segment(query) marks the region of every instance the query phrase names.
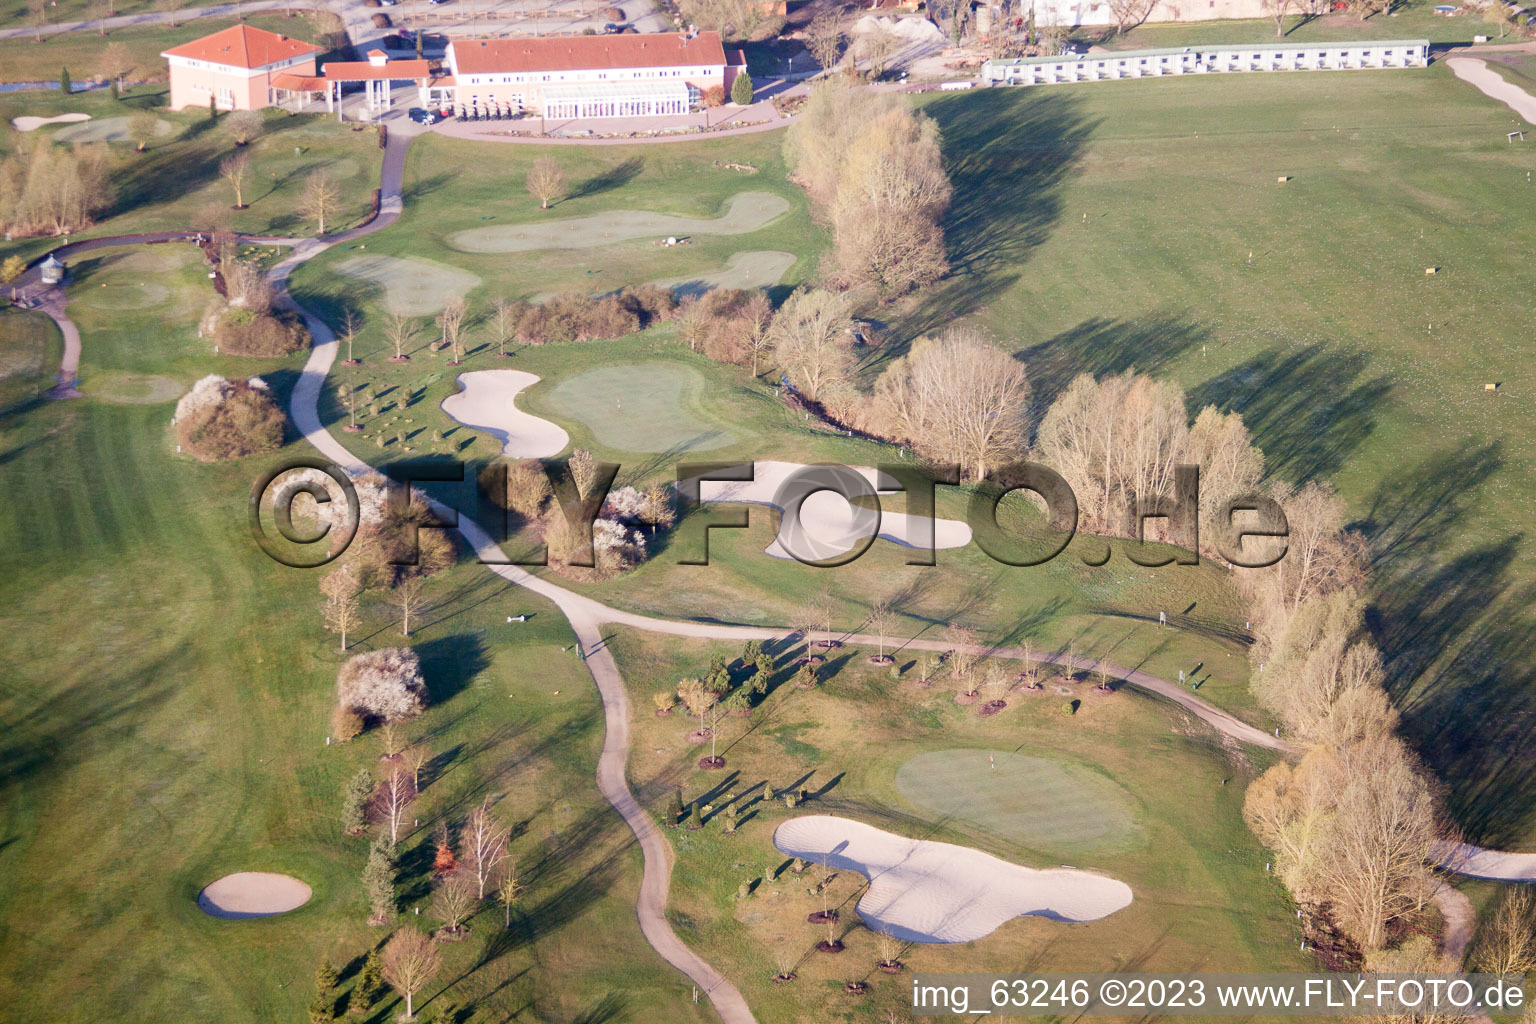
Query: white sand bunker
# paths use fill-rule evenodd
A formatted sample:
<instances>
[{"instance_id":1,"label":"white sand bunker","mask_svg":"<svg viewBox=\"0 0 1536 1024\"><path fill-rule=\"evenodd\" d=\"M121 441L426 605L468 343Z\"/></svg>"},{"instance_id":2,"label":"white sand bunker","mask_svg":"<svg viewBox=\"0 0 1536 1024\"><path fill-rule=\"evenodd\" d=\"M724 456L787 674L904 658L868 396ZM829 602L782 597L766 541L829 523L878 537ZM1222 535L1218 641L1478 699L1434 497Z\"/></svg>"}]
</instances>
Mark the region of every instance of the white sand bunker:
<instances>
[{"instance_id":1,"label":"white sand bunker","mask_svg":"<svg viewBox=\"0 0 1536 1024\"><path fill-rule=\"evenodd\" d=\"M382 304L388 312L406 316L417 316L434 314L443 309L450 299L461 297L482 281L478 276L470 272L425 259L385 256L359 255L337 263L335 270L340 274L379 285L383 291Z\"/></svg>"},{"instance_id":2,"label":"white sand bunker","mask_svg":"<svg viewBox=\"0 0 1536 1024\"><path fill-rule=\"evenodd\" d=\"M492 434L502 440L504 455L514 458L541 458L556 455L569 444L569 434L553 422L516 409L515 398L518 393L542 379L531 373L515 370L468 371L457 378L463 391L444 400L442 406L445 413L463 425Z\"/></svg>"},{"instance_id":3,"label":"white sand bunker","mask_svg":"<svg viewBox=\"0 0 1536 1024\"><path fill-rule=\"evenodd\" d=\"M798 517L784 517L778 537L764 551L772 557L805 561L826 561L853 550L876 529L876 511L851 502L836 490L819 490L802 500ZM847 467L869 484L882 498L876 537L907 547L950 549L967 546L973 535L967 523L945 519L931 519L888 510L906 501L897 490L880 490L877 471L869 467ZM700 501L727 501L767 505L783 511L803 485L791 479L804 470L817 469L803 464L773 461L757 461L752 482L704 481L700 487ZM845 482L842 489L855 493Z\"/></svg>"},{"instance_id":4,"label":"white sand bunker","mask_svg":"<svg viewBox=\"0 0 1536 1024\"><path fill-rule=\"evenodd\" d=\"M798 259L791 253L767 250L738 252L732 255L720 270L695 275L649 282L657 286L670 288L684 296L696 296L717 288L752 289L769 287L778 283Z\"/></svg>"},{"instance_id":5,"label":"white sand bunker","mask_svg":"<svg viewBox=\"0 0 1536 1024\"><path fill-rule=\"evenodd\" d=\"M52 137L57 141L72 143L140 141L130 135L130 116L117 116L71 125L55 132ZM172 133L173 125L167 121L157 120L154 131L155 137L164 137Z\"/></svg>"},{"instance_id":6,"label":"white sand bunker","mask_svg":"<svg viewBox=\"0 0 1536 1024\"><path fill-rule=\"evenodd\" d=\"M223 877L204 888L198 896L198 907L211 916L227 919L244 919L270 916L291 911L305 904L313 895L310 886L299 880L286 875L264 872L240 872Z\"/></svg>"},{"instance_id":7,"label":"white sand bunker","mask_svg":"<svg viewBox=\"0 0 1536 1024\"><path fill-rule=\"evenodd\" d=\"M556 248L575 249L601 246L638 238L702 235L734 235L756 231L770 223L789 209L790 203L781 196L760 192L740 192L730 198L722 215L713 219L693 218L646 211L618 210L590 216L547 220L529 224L489 226L457 232L447 238L448 244L462 251L478 253L504 253Z\"/></svg>"},{"instance_id":8,"label":"white sand bunker","mask_svg":"<svg viewBox=\"0 0 1536 1024\"><path fill-rule=\"evenodd\" d=\"M92 120L91 116L84 113L67 113L51 117L42 117L31 115L25 115L16 117L11 120L12 127L21 132L29 132L46 125L60 123L74 123Z\"/></svg>"},{"instance_id":9,"label":"white sand bunker","mask_svg":"<svg viewBox=\"0 0 1536 1024\"><path fill-rule=\"evenodd\" d=\"M1016 865L967 847L903 837L842 817L814 815L791 819L777 827L772 842L781 853L866 875L871 885L856 907L866 924L910 942L951 943L980 939L1016 916L1041 916L1069 923L1101 919L1129 905L1134 895L1128 885L1112 878L1076 869L1037 870Z\"/></svg>"}]
</instances>

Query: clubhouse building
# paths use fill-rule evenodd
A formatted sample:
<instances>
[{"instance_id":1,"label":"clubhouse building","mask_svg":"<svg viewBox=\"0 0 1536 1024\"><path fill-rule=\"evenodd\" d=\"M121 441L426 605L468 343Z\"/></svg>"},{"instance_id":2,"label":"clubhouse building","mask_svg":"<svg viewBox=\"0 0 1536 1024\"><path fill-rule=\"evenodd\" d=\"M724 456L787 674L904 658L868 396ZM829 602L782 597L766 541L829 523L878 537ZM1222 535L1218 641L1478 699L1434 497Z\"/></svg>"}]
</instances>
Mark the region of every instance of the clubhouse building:
<instances>
[{"instance_id":1,"label":"clubhouse building","mask_svg":"<svg viewBox=\"0 0 1536 1024\"><path fill-rule=\"evenodd\" d=\"M632 117L686 114L697 105L704 91L716 86L728 93L737 74L745 70L745 57L738 51L729 62L717 32L703 32L691 35L677 33L499 39L453 40L446 49L447 76L432 80L430 88L445 106L463 112L539 113L548 118Z\"/></svg>"},{"instance_id":2,"label":"clubhouse building","mask_svg":"<svg viewBox=\"0 0 1536 1024\"><path fill-rule=\"evenodd\" d=\"M213 106L220 110L255 110L274 105L287 93L280 85L315 76L316 55L322 52L322 47L240 24L162 52L169 63L170 81L169 109Z\"/></svg>"},{"instance_id":3,"label":"clubhouse building","mask_svg":"<svg viewBox=\"0 0 1536 1024\"><path fill-rule=\"evenodd\" d=\"M1423 39L1403 41L1366 40L1346 42L1215 45L1136 51L1114 51L1076 55L989 60L983 64L982 77L991 84L1032 85L1210 73L1407 68L1427 66L1430 43Z\"/></svg>"}]
</instances>

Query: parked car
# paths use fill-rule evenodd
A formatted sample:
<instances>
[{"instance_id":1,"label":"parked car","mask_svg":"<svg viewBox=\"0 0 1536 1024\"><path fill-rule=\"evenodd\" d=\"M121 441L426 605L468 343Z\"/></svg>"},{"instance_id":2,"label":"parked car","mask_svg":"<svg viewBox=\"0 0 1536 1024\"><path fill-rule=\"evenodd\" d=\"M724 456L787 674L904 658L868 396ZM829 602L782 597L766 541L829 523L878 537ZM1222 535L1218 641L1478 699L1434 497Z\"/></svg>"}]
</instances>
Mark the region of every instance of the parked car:
<instances>
[{"instance_id":1,"label":"parked car","mask_svg":"<svg viewBox=\"0 0 1536 1024\"><path fill-rule=\"evenodd\" d=\"M618 34L620 31L620 26L613 23L607 23L602 30L606 34Z\"/></svg>"},{"instance_id":2,"label":"parked car","mask_svg":"<svg viewBox=\"0 0 1536 1024\"><path fill-rule=\"evenodd\" d=\"M444 119L444 115L436 111L418 107L409 108L408 115L409 119L417 123L429 126L433 125Z\"/></svg>"}]
</instances>

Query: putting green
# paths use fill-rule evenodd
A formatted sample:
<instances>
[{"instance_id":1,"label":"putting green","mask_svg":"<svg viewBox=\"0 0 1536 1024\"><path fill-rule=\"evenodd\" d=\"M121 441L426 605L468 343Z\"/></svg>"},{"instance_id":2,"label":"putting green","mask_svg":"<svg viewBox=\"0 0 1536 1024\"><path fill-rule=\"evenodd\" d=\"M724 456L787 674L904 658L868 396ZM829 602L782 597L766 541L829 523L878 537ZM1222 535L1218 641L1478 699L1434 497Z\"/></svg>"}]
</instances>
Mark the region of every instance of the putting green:
<instances>
[{"instance_id":1,"label":"putting green","mask_svg":"<svg viewBox=\"0 0 1536 1024\"><path fill-rule=\"evenodd\" d=\"M953 749L920 754L905 762L895 773L896 788L904 799L929 816L965 822L1036 849L1075 853L1129 845L1140 837L1133 798L1113 780L1085 765L988 749Z\"/></svg>"},{"instance_id":2,"label":"putting green","mask_svg":"<svg viewBox=\"0 0 1536 1024\"><path fill-rule=\"evenodd\" d=\"M747 234L766 226L791 208L787 199L768 192L740 192L730 198L720 216L707 219L635 210L621 210L585 217L557 218L529 224L496 225L460 231L448 236L447 243L460 251L476 253L503 253L555 248L576 249L600 246L638 238L660 239L671 236Z\"/></svg>"},{"instance_id":3,"label":"putting green","mask_svg":"<svg viewBox=\"0 0 1536 1024\"><path fill-rule=\"evenodd\" d=\"M655 453L712 449L734 442L737 435L704 419L699 404L705 381L695 370L677 364L657 362L606 367L583 373L556 386L547 397L553 412L582 422L602 447L624 451Z\"/></svg>"},{"instance_id":4,"label":"putting green","mask_svg":"<svg viewBox=\"0 0 1536 1024\"><path fill-rule=\"evenodd\" d=\"M382 289L382 303L386 311L406 316L418 316L434 314L443 309L450 298L461 297L482 281L478 276L460 269L425 259L384 256L360 255L345 260L334 266L337 273L377 285Z\"/></svg>"},{"instance_id":5,"label":"putting green","mask_svg":"<svg viewBox=\"0 0 1536 1024\"><path fill-rule=\"evenodd\" d=\"M53 132L53 139L60 142L75 143L140 141L131 138L129 130L130 116L119 116L70 124ZM161 138L171 135L175 126L167 121L157 120L154 131L155 137Z\"/></svg>"},{"instance_id":6,"label":"putting green","mask_svg":"<svg viewBox=\"0 0 1536 1024\"><path fill-rule=\"evenodd\" d=\"M163 304L171 298L171 292L166 286L153 282L114 278L103 281L92 281L90 286L77 290L75 300L95 309L112 310L143 309Z\"/></svg>"},{"instance_id":7,"label":"putting green","mask_svg":"<svg viewBox=\"0 0 1536 1024\"><path fill-rule=\"evenodd\" d=\"M76 388L92 398L115 404L137 405L142 404L162 404L176 401L186 392L186 387L174 379L160 375L102 371L78 382Z\"/></svg>"},{"instance_id":8,"label":"putting green","mask_svg":"<svg viewBox=\"0 0 1536 1024\"><path fill-rule=\"evenodd\" d=\"M717 288L755 289L766 288L779 283L798 258L791 253L769 250L739 251L729 257L723 267L717 270L650 282L660 287L669 287L683 296L696 296Z\"/></svg>"}]
</instances>

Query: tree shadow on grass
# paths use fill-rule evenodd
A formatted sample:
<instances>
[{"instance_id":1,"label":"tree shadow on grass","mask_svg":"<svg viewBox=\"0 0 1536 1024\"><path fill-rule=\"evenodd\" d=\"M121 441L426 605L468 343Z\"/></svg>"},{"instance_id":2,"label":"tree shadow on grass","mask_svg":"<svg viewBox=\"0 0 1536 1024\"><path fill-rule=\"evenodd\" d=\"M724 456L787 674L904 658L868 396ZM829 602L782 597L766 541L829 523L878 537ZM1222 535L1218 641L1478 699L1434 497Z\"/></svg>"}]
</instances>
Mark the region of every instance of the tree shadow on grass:
<instances>
[{"instance_id":1,"label":"tree shadow on grass","mask_svg":"<svg viewBox=\"0 0 1536 1024\"><path fill-rule=\"evenodd\" d=\"M461 633L433 639L417 645L415 649L419 657L431 704L435 706L444 704L467 687L469 681L489 666L489 660L483 638L474 634Z\"/></svg>"},{"instance_id":2,"label":"tree shadow on grass","mask_svg":"<svg viewBox=\"0 0 1536 1024\"><path fill-rule=\"evenodd\" d=\"M943 223L951 267L949 276L929 291L916 308L892 325L897 338L911 339L940 328L992 302L1021 276L1023 265L1061 217L1060 187L1071 177L1097 124L1081 112L1081 102L1066 91L996 89L967 94L963 102L940 100L925 108L942 129L955 198Z\"/></svg>"},{"instance_id":3,"label":"tree shadow on grass","mask_svg":"<svg viewBox=\"0 0 1536 1024\"><path fill-rule=\"evenodd\" d=\"M1518 584L1513 573L1524 551L1520 533L1472 548L1452 548L1465 520L1475 514L1481 488L1504 466L1500 444L1465 443L1439 453L1383 481L1367 515L1354 526L1368 539L1374 601L1367 614L1368 625L1383 657L1390 693L1402 716L1402 733L1447 787L1447 811L1472 841L1494 847L1523 840L1536 818L1536 640L1536 621L1529 612L1536 588Z\"/></svg>"},{"instance_id":4,"label":"tree shadow on grass","mask_svg":"<svg viewBox=\"0 0 1536 1024\"><path fill-rule=\"evenodd\" d=\"M583 181L566 197L566 201L579 199L620 188L630 183L644 170L645 162L642 157L632 157Z\"/></svg>"},{"instance_id":5,"label":"tree shadow on grass","mask_svg":"<svg viewBox=\"0 0 1536 1024\"><path fill-rule=\"evenodd\" d=\"M1301 484L1330 476L1368 439L1375 427L1377 410L1390 396L1393 385L1387 376L1366 376L1370 357L1362 352L1348 352L1313 344L1299 349L1276 346L1191 390L1188 406L1195 410L1207 405L1241 413L1256 445L1265 453L1267 473Z\"/></svg>"},{"instance_id":6,"label":"tree shadow on grass","mask_svg":"<svg viewBox=\"0 0 1536 1024\"><path fill-rule=\"evenodd\" d=\"M1016 353L1014 357L1028 366L1034 407L1040 416L1078 374L1088 373L1098 377L1134 370L1156 376L1183 353L1208 339L1208 333L1185 316L1166 313L1152 313L1131 321L1096 317Z\"/></svg>"}]
</instances>

